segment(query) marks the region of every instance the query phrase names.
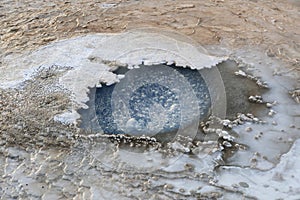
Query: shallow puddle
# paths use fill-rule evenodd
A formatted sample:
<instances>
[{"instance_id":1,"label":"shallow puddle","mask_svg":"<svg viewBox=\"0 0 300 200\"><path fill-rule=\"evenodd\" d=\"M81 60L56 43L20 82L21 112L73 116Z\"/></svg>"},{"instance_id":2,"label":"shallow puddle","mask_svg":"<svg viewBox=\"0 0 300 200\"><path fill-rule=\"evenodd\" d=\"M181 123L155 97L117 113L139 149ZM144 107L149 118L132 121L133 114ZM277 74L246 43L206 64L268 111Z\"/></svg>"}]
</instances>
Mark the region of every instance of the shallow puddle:
<instances>
[{"instance_id":1,"label":"shallow puddle","mask_svg":"<svg viewBox=\"0 0 300 200\"><path fill-rule=\"evenodd\" d=\"M247 70L237 66L239 65L234 61L230 60L222 63L217 66L222 78L225 87L227 100L226 118L233 119L237 117L237 113L245 113L243 114L251 113L257 116L263 116L267 110L265 104L256 103L249 101L249 97L259 95L257 96L262 96L269 89L261 87L254 81L247 78L236 75L239 70L243 70L249 74Z\"/></svg>"}]
</instances>

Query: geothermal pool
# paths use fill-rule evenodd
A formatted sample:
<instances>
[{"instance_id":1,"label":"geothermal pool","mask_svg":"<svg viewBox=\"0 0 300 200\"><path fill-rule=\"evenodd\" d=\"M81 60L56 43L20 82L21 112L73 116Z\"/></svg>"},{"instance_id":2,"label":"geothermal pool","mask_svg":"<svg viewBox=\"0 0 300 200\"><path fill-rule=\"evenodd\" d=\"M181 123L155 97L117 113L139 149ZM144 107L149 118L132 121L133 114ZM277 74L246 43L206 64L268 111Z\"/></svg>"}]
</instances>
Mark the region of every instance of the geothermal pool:
<instances>
[{"instance_id":1,"label":"geothermal pool","mask_svg":"<svg viewBox=\"0 0 300 200\"><path fill-rule=\"evenodd\" d=\"M0 78L2 114L2 127L0 164L4 166L1 170L0 197L6 199L27 197L31 199L97 199L116 198L129 199L136 197L147 199L167 198L172 199L257 199L276 199L299 198L299 123L299 105L289 93L296 83L296 77L274 76L274 69L280 62L264 55L257 49L240 49L225 53L212 46L204 48L197 46L189 40L172 34L143 30L139 30L116 34L93 34L56 42L31 52L16 56L10 55L4 58L4 66Z\"/></svg>"}]
</instances>

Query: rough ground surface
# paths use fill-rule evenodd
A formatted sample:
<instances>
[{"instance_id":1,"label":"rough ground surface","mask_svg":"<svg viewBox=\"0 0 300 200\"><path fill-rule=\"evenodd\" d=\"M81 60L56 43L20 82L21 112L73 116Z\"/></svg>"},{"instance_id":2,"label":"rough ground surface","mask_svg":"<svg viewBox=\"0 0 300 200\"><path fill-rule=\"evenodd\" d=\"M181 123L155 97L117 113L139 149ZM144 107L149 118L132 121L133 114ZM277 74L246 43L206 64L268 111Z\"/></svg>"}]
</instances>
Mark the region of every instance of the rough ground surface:
<instances>
[{"instance_id":1,"label":"rough ground surface","mask_svg":"<svg viewBox=\"0 0 300 200\"><path fill-rule=\"evenodd\" d=\"M53 41L87 33L108 32L118 32L133 28L153 26L172 29L188 35L203 45L217 44L222 43L234 48L246 45L262 45L270 56L277 56L294 63L299 62L299 29L297 22L299 18L299 4L281 0L253 1L218 0L202 1L92 1L60 1L44 2L27 0L19 2L3 0L0 7L1 47L4 54L29 50Z\"/></svg>"},{"instance_id":2,"label":"rough ground surface","mask_svg":"<svg viewBox=\"0 0 300 200\"><path fill-rule=\"evenodd\" d=\"M265 192L273 193L278 198L298 199L299 183L296 158L279 165L281 169L265 173L267 183L253 183L244 177L264 177L260 172L253 175L253 171L247 171L242 168L232 168L232 173L238 174L236 184L226 185L233 176L221 175L226 166L220 168L221 173L216 175L213 167L201 168L200 156L191 163L190 158L183 159L182 168L163 171L145 172L126 171L110 168L86 151L90 141L76 139L74 135L79 131L72 126L68 127L54 121L53 116L69 109L68 97L61 88L55 86L55 81L64 71L52 73L48 71L40 73L32 82L27 82L22 90L0 90L0 97L0 164L4 166L0 171L0 199L96 199L100 198L133 199L232 199L251 198L266 199L251 188L259 187ZM2 0L0 6L0 57L34 50L53 41L91 33L114 33L142 27L155 27L173 30L185 34L206 47L215 46L230 50L258 48L270 58L280 60L283 64L276 73L300 78L300 32L299 21L300 5L296 1L272 0L260 1L224 0L190 1L88 1L56 1L46 2L29 0L19 1ZM210 154L216 143L204 145L198 150ZM294 88L288 88L297 100L299 96L299 82ZM289 154L298 157L299 142ZM54 90L44 94L44 85L51 85ZM257 154L255 159L266 160ZM292 144L296 137L286 141ZM0 59L0 74L3 66ZM299 126L294 133L299 133ZM180 151L185 148L176 148ZM197 149L194 145L191 149Z\"/></svg>"}]
</instances>

